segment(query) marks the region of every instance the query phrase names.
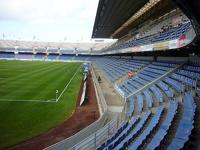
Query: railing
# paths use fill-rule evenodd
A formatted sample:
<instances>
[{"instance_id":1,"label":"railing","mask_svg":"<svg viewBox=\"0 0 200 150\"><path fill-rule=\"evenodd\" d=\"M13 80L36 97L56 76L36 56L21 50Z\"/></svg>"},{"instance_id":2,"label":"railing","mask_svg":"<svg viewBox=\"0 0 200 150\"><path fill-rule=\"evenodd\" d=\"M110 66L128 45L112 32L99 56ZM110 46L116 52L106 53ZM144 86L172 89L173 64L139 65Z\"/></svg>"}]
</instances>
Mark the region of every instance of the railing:
<instances>
[{"instance_id":1,"label":"railing","mask_svg":"<svg viewBox=\"0 0 200 150\"><path fill-rule=\"evenodd\" d=\"M98 84L96 77L93 72L93 70L92 69L92 73L96 95L98 103L101 107L100 108L100 118L96 121L90 125L74 135L57 143L46 148L44 149L47 150L64 150L69 149L75 145L76 148L78 146L76 145L81 145L77 143L81 142L79 141L83 141L81 144L82 144L86 141L86 145L90 146L89 145L89 144L93 145L95 143L94 139L88 140L84 140L85 139L94 133L99 129L103 127L107 119L108 115L108 110L106 102L100 87Z\"/></svg>"},{"instance_id":2,"label":"railing","mask_svg":"<svg viewBox=\"0 0 200 150\"><path fill-rule=\"evenodd\" d=\"M107 112L108 111L108 107L107 106L106 101L101 88L98 81L95 73L94 72L93 68L90 69L92 69L91 72L93 81L96 94L97 98L97 100L100 110L101 108L100 113Z\"/></svg>"},{"instance_id":3,"label":"railing","mask_svg":"<svg viewBox=\"0 0 200 150\"><path fill-rule=\"evenodd\" d=\"M119 123L117 119L118 118L115 118L104 127L100 129L96 132L87 138L83 141L82 141L73 147L69 149L74 150L84 150L95 149L112 134L113 134L116 129L118 129L119 124L117 123Z\"/></svg>"},{"instance_id":4,"label":"railing","mask_svg":"<svg viewBox=\"0 0 200 150\"><path fill-rule=\"evenodd\" d=\"M88 137L82 141L75 145L69 150L87 150L91 149L92 150L98 148L99 144L100 145L114 133L121 125L126 119L126 110L124 106L123 112L115 116L112 120L103 127L101 128L99 128L99 130L92 134ZM102 102L103 110L105 107L107 111L107 105L103 94L99 94L103 92L102 91L97 80L97 78L95 74L93 69L92 68L92 73L94 84L96 84L95 86L97 89L98 93L97 93L101 100L103 100Z\"/></svg>"},{"instance_id":5,"label":"railing","mask_svg":"<svg viewBox=\"0 0 200 150\"><path fill-rule=\"evenodd\" d=\"M116 115L114 119L108 123L103 127L93 134L88 137L83 141L82 141L76 145L69 149L72 150L88 150L92 149L90 150L96 149L112 135L114 134L112 133L115 133L118 128L122 125L120 124L123 124L125 120L124 121L125 117L121 114L117 116Z\"/></svg>"},{"instance_id":6,"label":"railing","mask_svg":"<svg viewBox=\"0 0 200 150\"><path fill-rule=\"evenodd\" d=\"M68 149L73 150L84 150L95 149L99 146L115 132L127 118L126 113L126 102L122 111L122 112L115 116L114 117L110 122L106 123L109 115L108 108L101 88L97 80L97 78L94 72L93 67L91 71L95 88L96 94L101 116L98 120L76 134L75 135L55 144L44 149L47 150L64 150Z\"/></svg>"}]
</instances>

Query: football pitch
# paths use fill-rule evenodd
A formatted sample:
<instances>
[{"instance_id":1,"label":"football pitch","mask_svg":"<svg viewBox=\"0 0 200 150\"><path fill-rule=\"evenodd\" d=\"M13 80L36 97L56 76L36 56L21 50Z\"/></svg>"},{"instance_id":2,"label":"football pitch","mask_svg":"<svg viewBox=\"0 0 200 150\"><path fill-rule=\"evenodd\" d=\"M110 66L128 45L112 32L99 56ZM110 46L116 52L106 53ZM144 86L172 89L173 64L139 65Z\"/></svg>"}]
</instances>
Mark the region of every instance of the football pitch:
<instances>
[{"instance_id":1,"label":"football pitch","mask_svg":"<svg viewBox=\"0 0 200 150\"><path fill-rule=\"evenodd\" d=\"M47 62L16 61L14 60L12 61L0 60L0 149L10 146L43 133L56 126L61 123L72 115L75 109L76 101L80 87L82 77L81 68L82 64L80 63Z\"/></svg>"}]
</instances>

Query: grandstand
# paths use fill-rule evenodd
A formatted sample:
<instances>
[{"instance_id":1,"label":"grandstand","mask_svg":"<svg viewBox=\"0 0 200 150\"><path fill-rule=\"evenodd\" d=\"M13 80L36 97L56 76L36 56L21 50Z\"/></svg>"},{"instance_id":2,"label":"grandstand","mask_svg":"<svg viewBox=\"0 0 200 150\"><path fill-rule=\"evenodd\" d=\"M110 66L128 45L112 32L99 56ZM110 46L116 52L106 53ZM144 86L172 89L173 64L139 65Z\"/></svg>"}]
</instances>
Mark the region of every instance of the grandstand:
<instances>
[{"instance_id":1,"label":"grandstand","mask_svg":"<svg viewBox=\"0 0 200 150\"><path fill-rule=\"evenodd\" d=\"M52 42L30 41L22 41L4 40L0 40L0 50L3 51L10 51L23 52L46 53L59 53L57 54L64 52L62 53L74 54L76 50L78 54L79 53L83 53L85 52L87 53L91 53L92 50L97 51L101 49L106 46L108 46L112 43L110 42L106 42L102 41L98 42L92 41L87 43L83 42L76 43L58 42Z\"/></svg>"},{"instance_id":2,"label":"grandstand","mask_svg":"<svg viewBox=\"0 0 200 150\"><path fill-rule=\"evenodd\" d=\"M119 39L115 42L107 43L55 43L15 41L0 40L0 59L15 60L34 60L70 62L87 62L91 63L91 75L93 79L100 115L100 118L81 131L70 137L49 145L45 145L44 150L61 150L70 149L77 150L82 149L113 150L122 150L126 149L133 150L143 149L152 150L158 149L177 150L182 149L191 150L200 148L200 59L199 55L200 27L199 12L200 4L192 0L189 3L184 0L135 0L131 1L127 0L99 0L99 4L93 29L92 38L110 38ZM132 76L127 76L130 71Z\"/></svg>"}]
</instances>

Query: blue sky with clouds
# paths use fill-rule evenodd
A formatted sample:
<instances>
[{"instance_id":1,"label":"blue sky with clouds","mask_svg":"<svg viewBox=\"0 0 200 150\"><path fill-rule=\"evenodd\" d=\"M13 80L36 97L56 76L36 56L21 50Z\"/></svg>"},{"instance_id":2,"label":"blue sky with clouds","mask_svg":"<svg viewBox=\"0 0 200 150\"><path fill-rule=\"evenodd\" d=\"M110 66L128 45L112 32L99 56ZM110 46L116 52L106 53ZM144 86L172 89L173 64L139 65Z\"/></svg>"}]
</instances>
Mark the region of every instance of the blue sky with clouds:
<instances>
[{"instance_id":1,"label":"blue sky with clouds","mask_svg":"<svg viewBox=\"0 0 200 150\"><path fill-rule=\"evenodd\" d=\"M5 34L5 39L31 40L33 40L34 35L36 38L36 40L47 41L63 41L65 40L69 42L85 41L89 40L91 36L97 8L98 0L0 0L0 40Z\"/></svg>"}]
</instances>

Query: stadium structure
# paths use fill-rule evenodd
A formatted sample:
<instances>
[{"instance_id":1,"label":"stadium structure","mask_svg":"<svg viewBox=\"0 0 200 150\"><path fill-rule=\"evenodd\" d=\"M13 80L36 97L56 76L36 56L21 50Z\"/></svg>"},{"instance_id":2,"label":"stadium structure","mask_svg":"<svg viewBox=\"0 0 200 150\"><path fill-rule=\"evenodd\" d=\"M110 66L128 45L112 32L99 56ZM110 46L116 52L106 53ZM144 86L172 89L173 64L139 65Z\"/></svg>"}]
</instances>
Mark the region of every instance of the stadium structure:
<instances>
[{"instance_id":1,"label":"stadium structure","mask_svg":"<svg viewBox=\"0 0 200 150\"><path fill-rule=\"evenodd\" d=\"M192 0L99 0L99 2L93 29L92 38L108 38L119 39L115 42L111 43L106 43L98 41L91 43L69 43L33 42L0 40L0 58L4 60L52 61L57 62L79 62L87 63L86 71L92 79L89 83L82 82L80 97L82 103L86 100L87 86L92 84L94 86L93 93L96 98L99 116L96 120L89 125L78 132L67 138L63 137L58 139L52 143L51 140L57 137L49 138L45 144L40 143L41 147L37 147L37 142L28 141L8 148L9 149L34 149L57 150L86 150L90 149L105 150L120 150L127 149L132 150L145 149L149 150L160 149L175 150L184 149L191 150L200 148L200 60L199 56L200 40L200 2ZM86 75L82 81L86 81ZM28 146L32 143L32 147Z\"/></svg>"}]
</instances>

